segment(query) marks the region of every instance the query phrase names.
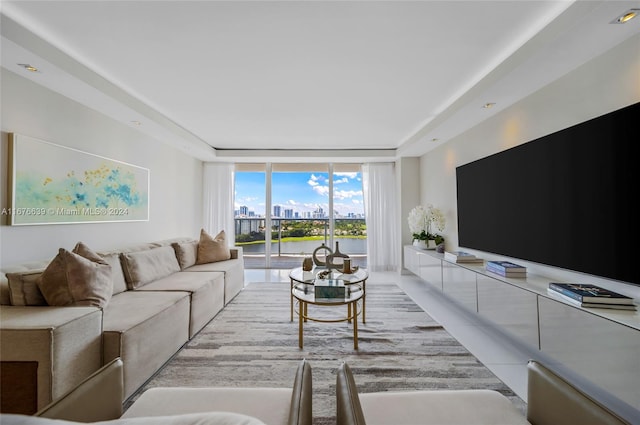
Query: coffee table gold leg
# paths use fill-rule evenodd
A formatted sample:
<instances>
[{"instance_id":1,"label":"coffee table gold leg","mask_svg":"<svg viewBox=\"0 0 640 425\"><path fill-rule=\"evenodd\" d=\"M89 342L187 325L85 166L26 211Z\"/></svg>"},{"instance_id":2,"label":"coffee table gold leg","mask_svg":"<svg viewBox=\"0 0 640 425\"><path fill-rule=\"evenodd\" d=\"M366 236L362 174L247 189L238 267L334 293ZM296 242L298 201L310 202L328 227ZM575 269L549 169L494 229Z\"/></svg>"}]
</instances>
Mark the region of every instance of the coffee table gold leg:
<instances>
[{"instance_id":1,"label":"coffee table gold leg","mask_svg":"<svg viewBox=\"0 0 640 425\"><path fill-rule=\"evenodd\" d=\"M357 317L357 306L355 302L354 301L353 310L355 316L353 321L354 343L354 350L358 350L358 337L357 322L358 324Z\"/></svg>"},{"instance_id":2,"label":"coffee table gold leg","mask_svg":"<svg viewBox=\"0 0 640 425\"><path fill-rule=\"evenodd\" d=\"M304 312L306 308L306 304L301 301L299 305L299 348L302 349L303 347L303 323L305 319L303 319L303 314L304 316L303 310Z\"/></svg>"},{"instance_id":3,"label":"coffee table gold leg","mask_svg":"<svg viewBox=\"0 0 640 425\"><path fill-rule=\"evenodd\" d=\"M365 323L366 321L366 279L362 282L363 286L362 306L362 322Z\"/></svg>"},{"instance_id":4,"label":"coffee table gold leg","mask_svg":"<svg viewBox=\"0 0 640 425\"><path fill-rule=\"evenodd\" d=\"M348 311L347 313L348 323L351 323L351 319L352 309L351 303L348 303L347 305Z\"/></svg>"}]
</instances>

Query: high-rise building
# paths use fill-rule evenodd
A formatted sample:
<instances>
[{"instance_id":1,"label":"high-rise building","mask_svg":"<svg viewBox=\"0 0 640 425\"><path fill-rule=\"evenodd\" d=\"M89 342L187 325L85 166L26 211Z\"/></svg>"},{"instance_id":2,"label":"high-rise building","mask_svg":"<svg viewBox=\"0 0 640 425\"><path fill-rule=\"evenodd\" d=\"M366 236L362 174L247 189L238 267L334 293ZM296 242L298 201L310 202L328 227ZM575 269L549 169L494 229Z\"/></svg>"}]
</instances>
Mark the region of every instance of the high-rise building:
<instances>
[{"instance_id":1,"label":"high-rise building","mask_svg":"<svg viewBox=\"0 0 640 425\"><path fill-rule=\"evenodd\" d=\"M281 217L282 209L283 208L279 205L275 205L273 208L273 216L276 217Z\"/></svg>"},{"instance_id":2,"label":"high-rise building","mask_svg":"<svg viewBox=\"0 0 640 425\"><path fill-rule=\"evenodd\" d=\"M289 219L293 218L293 209L285 209L284 212L284 217Z\"/></svg>"},{"instance_id":3,"label":"high-rise building","mask_svg":"<svg viewBox=\"0 0 640 425\"><path fill-rule=\"evenodd\" d=\"M240 215L245 216L249 215L248 214L248 207L246 206L241 206L240 209Z\"/></svg>"}]
</instances>

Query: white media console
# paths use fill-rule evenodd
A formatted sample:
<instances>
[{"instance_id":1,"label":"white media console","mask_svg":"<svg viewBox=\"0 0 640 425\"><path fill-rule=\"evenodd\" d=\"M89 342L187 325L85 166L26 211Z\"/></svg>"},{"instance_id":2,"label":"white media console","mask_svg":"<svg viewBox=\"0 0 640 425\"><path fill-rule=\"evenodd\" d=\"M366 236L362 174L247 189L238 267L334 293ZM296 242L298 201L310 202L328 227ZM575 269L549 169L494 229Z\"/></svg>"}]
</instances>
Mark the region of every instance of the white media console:
<instances>
[{"instance_id":1,"label":"white media console","mask_svg":"<svg viewBox=\"0 0 640 425\"><path fill-rule=\"evenodd\" d=\"M444 255L431 251L426 251L407 245L404 249L405 267L424 281L467 310L481 316L512 337L564 365L631 406L640 410L640 313L636 311L584 308L573 305L547 292L549 280L542 276L528 274L526 278L506 278L486 271L482 263L453 263L443 259Z\"/></svg>"}]
</instances>

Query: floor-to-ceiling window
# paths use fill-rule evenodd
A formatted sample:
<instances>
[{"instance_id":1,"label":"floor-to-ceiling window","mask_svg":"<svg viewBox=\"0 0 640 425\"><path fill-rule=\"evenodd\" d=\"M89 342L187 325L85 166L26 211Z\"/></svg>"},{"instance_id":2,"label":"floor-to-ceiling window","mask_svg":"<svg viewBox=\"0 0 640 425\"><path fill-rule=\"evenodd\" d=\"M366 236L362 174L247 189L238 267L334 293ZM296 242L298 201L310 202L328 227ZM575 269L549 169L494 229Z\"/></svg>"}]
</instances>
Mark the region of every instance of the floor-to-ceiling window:
<instances>
[{"instance_id":1,"label":"floor-to-ceiling window","mask_svg":"<svg viewBox=\"0 0 640 425\"><path fill-rule=\"evenodd\" d=\"M300 265L302 257L312 255L313 251L323 243L334 249L339 242L340 251L358 259L359 264L366 265L366 233L360 164L333 164L325 163L313 164L270 163L266 164L237 164L235 175L236 244L244 247L246 268L288 268Z\"/></svg>"},{"instance_id":2,"label":"floor-to-ceiling window","mask_svg":"<svg viewBox=\"0 0 640 425\"><path fill-rule=\"evenodd\" d=\"M236 164L234 185L235 191L234 206L235 214L235 244L243 247L246 265L255 268L266 268L265 248L266 231L266 214L267 202L266 198L267 190L266 181L267 169L266 164Z\"/></svg>"}]
</instances>

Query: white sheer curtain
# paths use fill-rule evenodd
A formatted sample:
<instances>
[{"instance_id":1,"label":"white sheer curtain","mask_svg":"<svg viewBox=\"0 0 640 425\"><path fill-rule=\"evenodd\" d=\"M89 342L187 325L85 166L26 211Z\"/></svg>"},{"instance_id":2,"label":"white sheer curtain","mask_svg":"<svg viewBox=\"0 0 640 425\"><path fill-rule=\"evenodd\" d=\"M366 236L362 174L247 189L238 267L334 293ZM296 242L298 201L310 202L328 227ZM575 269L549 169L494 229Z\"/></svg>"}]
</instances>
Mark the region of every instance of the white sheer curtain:
<instances>
[{"instance_id":1,"label":"white sheer curtain","mask_svg":"<svg viewBox=\"0 0 640 425\"><path fill-rule=\"evenodd\" d=\"M367 230L367 247L368 263L367 268L371 271L397 271L399 267L399 257L398 253L399 239L397 221L397 209L395 163L369 163L363 165L363 184L365 211Z\"/></svg>"},{"instance_id":2,"label":"white sheer curtain","mask_svg":"<svg viewBox=\"0 0 640 425\"><path fill-rule=\"evenodd\" d=\"M227 241L230 246L234 245L235 241L234 210L234 164L230 163L205 163L203 174L203 227L210 235L215 236L223 229L226 235Z\"/></svg>"}]
</instances>

